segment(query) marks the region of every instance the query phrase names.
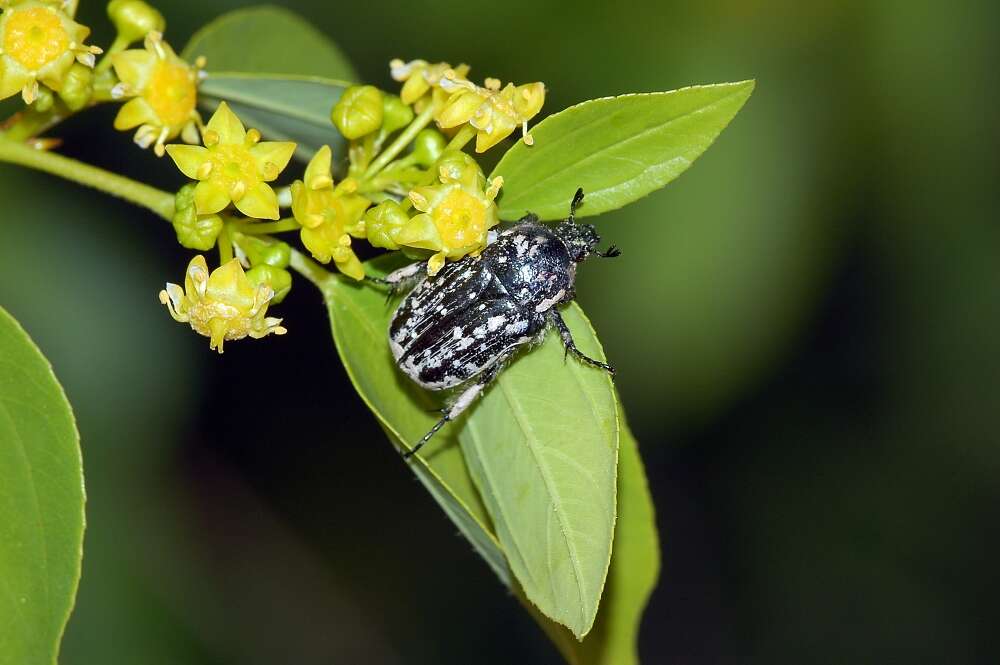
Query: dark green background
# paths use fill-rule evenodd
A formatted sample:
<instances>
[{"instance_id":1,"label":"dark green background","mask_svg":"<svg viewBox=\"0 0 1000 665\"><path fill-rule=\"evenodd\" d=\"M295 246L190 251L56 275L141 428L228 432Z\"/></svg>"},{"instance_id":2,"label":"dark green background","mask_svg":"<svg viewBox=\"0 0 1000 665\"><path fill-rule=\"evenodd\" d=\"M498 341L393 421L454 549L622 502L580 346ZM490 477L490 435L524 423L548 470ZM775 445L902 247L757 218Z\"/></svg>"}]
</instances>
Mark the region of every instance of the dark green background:
<instances>
[{"instance_id":1,"label":"dark green background","mask_svg":"<svg viewBox=\"0 0 1000 665\"><path fill-rule=\"evenodd\" d=\"M619 369L618 382L645 457L661 529L664 569L644 622L641 647L645 663L985 663L1000 660L996 610L1000 460L1000 229L996 215L998 5L984 0L954 3L760 0L622 3L299 2L289 3L337 41L369 82L388 87L387 60L397 57L470 62L475 76L546 82L548 113L587 98L754 77L759 85L749 104L694 168L665 190L597 221L602 234L624 250L621 260L583 266L578 294ZM81 594L64 646L63 664L555 663L555 652L401 464L348 384L330 343L318 294L301 282L280 310L291 333L282 338L230 344L222 358L209 353L207 341L173 322L155 297L165 280L179 281L190 254L174 245L171 228L148 213L52 178L1 167L3 236L0 253L0 303L18 317L51 360L78 413L87 475L89 524ZM60 130L68 153L176 189L180 175L111 129L112 108L73 120ZM167 38L179 48L198 25L242 3L169 1L158 5L168 18ZM101 3L82 1L81 17L103 45L110 38Z\"/></svg>"}]
</instances>

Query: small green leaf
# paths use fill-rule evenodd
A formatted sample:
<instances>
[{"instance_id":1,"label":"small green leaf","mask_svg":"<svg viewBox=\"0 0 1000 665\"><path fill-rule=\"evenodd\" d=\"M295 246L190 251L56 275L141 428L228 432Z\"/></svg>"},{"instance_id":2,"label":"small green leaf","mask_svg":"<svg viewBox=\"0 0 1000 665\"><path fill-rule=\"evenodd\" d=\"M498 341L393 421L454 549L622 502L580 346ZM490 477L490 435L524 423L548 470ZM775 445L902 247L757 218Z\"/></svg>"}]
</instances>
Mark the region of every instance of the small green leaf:
<instances>
[{"instance_id":1,"label":"small green leaf","mask_svg":"<svg viewBox=\"0 0 1000 665\"><path fill-rule=\"evenodd\" d=\"M578 639L589 633L597 613L609 565L615 519L617 458L619 433L613 385L607 373L566 356L559 335L549 335L541 345L521 355L499 377L464 421L457 424L466 461L492 518L509 563L527 598L548 617L568 627ZM587 319L577 305L571 303L562 313L581 352L603 359L603 351Z\"/></svg>"},{"instance_id":2,"label":"small green leaf","mask_svg":"<svg viewBox=\"0 0 1000 665\"><path fill-rule=\"evenodd\" d=\"M441 406L440 399L422 390L399 372L392 359L388 345L388 326L395 305L386 302L385 294L370 286L335 277L324 291L336 347L351 381L390 438L400 450L408 449L434 425L439 416L431 410ZM487 513L468 473L454 427L439 433L427 455L412 458L411 469L505 585L510 586L510 572ZM367 264L369 274L385 274L386 260Z\"/></svg>"},{"instance_id":3,"label":"small green leaf","mask_svg":"<svg viewBox=\"0 0 1000 665\"><path fill-rule=\"evenodd\" d=\"M568 662L574 665L639 665L637 642L642 614L658 578L660 564L659 545L652 501L636 440L625 422L623 413L619 404L620 439L617 519L615 524L614 547L607 583L594 627L582 642L577 641L565 628L541 617L525 598L521 598Z\"/></svg>"},{"instance_id":4,"label":"small green leaf","mask_svg":"<svg viewBox=\"0 0 1000 665\"><path fill-rule=\"evenodd\" d=\"M201 56L206 57L206 67L209 72L230 71L321 77L357 81L356 72L339 48L323 34L302 17L286 9L272 6L259 6L229 12L213 20L194 34L182 52L182 57L190 62Z\"/></svg>"},{"instance_id":5,"label":"small green leaf","mask_svg":"<svg viewBox=\"0 0 1000 665\"><path fill-rule=\"evenodd\" d=\"M322 145L330 145L336 156L346 155L344 139L331 122L329 113L350 83L315 77L269 75L227 72L208 75L199 88L199 104L208 112L214 112L220 101L226 101L247 127L257 128L268 139L293 141L297 143L296 155L301 159L309 160Z\"/></svg>"},{"instance_id":6,"label":"small green leaf","mask_svg":"<svg viewBox=\"0 0 1000 665\"><path fill-rule=\"evenodd\" d=\"M578 212L578 216L591 216L622 207L665 185L680 175L706 150L748 99L754 88L754 81L690 87L668 92L626 95L587 101L550 116L533 128L534 146L516 143L500 160L491 176L504 176L503 196L500 202L501 219L518 219L530 210L544 219L560 219L567 215L569 202L577 188L582 187L586 194L585 202Z\"/></svg>"},{"instance_id":7,"label":"small green leaf","mask_svg":"<svg viewBox=\"0 0 1000 665\"><path fill-rule=\"evenodd\" d=\"M47 361L16 321L0 307L0 663L15 665L52 665L56 662L60 641L75 598L80 575L84 521L84 489L78 436L69 404Z\"/></svg>"}]
</instances>

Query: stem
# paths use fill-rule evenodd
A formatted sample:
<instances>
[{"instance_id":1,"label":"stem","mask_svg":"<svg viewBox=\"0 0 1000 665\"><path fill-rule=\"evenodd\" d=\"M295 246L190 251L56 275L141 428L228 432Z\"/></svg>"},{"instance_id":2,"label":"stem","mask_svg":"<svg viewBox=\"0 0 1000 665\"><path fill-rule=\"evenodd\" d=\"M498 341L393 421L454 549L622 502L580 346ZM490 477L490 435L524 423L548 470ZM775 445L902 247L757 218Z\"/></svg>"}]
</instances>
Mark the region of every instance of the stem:
<instances>
[{"instance_id":1,"label":"stem","mask_svg":"<svg viewBox=\"0 0 1000 665\"><path fill-rule=\"evenodd\" d=\"M321 265L292 247L289 266L312 283L323 292L327 286L336 276L332 273L321 266Z\"/></svg>"},{"instance_id":2,"label":"stem","mask_svg":"<svg viewBox=\"0 0 1000 665\"><path fill-rule=\"evenodd\" d=\"M57 101L50 110L41 113L30 107L12 117L9 125L4 132L0 132L0 136L12 141L25 141L43 133L66 118L70 113L61 102Z\"/></svg>"},{"instance_id":3,"label":"stem","mask_svg":"<svg viewBox=\"0 0 1000 665\"><path fill-rule=\"evenodd\" d=\"M477 130L469 124L465 124L446 146L443 152L446 152L450 150L460 150L470 141L475 137Z\"/></svg>"},{"instance_id":4,"label":"stem","mask_svg":"<svg viewBox=\"0 0 1000 665\"><path fill-rule=\"evenodd\" d=\"M102 58L93 69L95 76L107 70L112 66L112 55L124 50L129 46L129 42L119 34L115 38L112 44L105 52Z\"/></svg>"},{"instance_id":5,"label":"stem","mask_svg":"<svg viewBox=\"0 0 1000 665\"><path fill-rule=\"evenodd\" d=\"M240 224L239 229L240 232L247 235L257 235L295 231L301 228L300 224L293 218L287 218L273 222L250 222Z\"/></svg>"},{"instance_id":6,"label":"stem","mask_svg":"<svg viewBox=\"0 0 1000 665\"><path fill-rule=\"evenodd\" d=\"M62 155L35 149L28 145L0 137L0 161L16 164L51 174L99 190L148 209L164 219L171 220L174 212L174 195L128 178Z\"/></svg>"},{"instance_id":7,"label":"stem","mask_svg":"<svg viewBox=\"0 0 1000 665\"><path fill-rule=\"evenodd\" d=\"M438 109L437 105L432 102L425 110L414 119L411 123L371 164L366 171L363 177L368 180L375 175L399 154L406 146L410 144L417 134L430 123L434 114Z\"/></svg>"},{"instance_id":8,"label":"stem","mask_svg":"<svg viewBox=\"0 0 1000 665\"><path fill-rule=\"evenodd\" d=\"M217 243L220 261L221 266L233 259L234 255L233 243L231 235L231 222L224 223L224 225L217 239Z\"/></svg>"}]
</instances>

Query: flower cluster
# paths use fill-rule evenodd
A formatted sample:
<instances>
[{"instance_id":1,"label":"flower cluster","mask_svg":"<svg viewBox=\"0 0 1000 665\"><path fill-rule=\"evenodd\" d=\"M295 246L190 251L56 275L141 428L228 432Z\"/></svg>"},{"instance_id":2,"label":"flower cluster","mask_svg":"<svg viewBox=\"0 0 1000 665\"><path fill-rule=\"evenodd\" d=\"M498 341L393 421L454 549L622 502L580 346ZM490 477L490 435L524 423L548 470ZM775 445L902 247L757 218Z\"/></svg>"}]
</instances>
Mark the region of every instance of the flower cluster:
<instances>
[{"instance_id":1,"label":"flower cluster","mask_svg":"<svg viewBox=\"0 0 1000 665\"><path fill-rule=\"evenodd\" d=\"M401 97L404 103L418 103L430 95L439 108L435 114L435 120L441 129L452 129L467 124L476 129L476 152L484 152L511 134L519 125L522 129L525 142L531 146L532 141L526 123L541 111L545 97L545 86L539 82L515 86L512 82L503 87L498 79L487 78L481 87L465 78L468 68L465 64L456 69L445 63L429 64L421 59L406 63L398 59L390 63L392 78L403 83Z\"/></svg>"},{"instance_id":2,"label":"flower cluster","mask_svg":"<svg viewBox=\"0 0 1000 665\"><path fill-rule=\"evenodd\" d=\"M96 55L103 51L99 47L85 45L84 41L90 32L88 28L74 21L72 16L67 13L62 2L36 0L5 0L0 6L0 100L20 93L26 104L31 104L39 97L39 83L58 93L75 63L89 69L94 67Z\"/></svg>"}]
</instances>

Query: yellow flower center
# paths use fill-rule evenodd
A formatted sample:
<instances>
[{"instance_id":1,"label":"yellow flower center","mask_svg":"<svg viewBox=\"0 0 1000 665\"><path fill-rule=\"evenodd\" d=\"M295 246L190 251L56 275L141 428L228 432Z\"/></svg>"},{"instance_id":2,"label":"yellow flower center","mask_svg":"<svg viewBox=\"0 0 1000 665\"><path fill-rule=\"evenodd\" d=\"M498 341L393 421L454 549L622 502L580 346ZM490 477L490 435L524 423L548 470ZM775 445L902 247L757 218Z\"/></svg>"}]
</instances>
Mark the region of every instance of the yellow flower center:
<instances>
[{"instance_id":1,"label":"yellow flower center","mask_svg":"<svg viewBox=\"0 0 1000 665\"><path fill-rule=\"evenodd\" d=\"M28 70L37 71L57 58L67 50L70 40L63 23L55 12L47 8L35 7L19 10L9 10L4 33L3 48L4 53L10 56Z\"/></svg>"},{"instance_id":2,"label":"yellow flower center","mask_svg":"<svg viewBox=\"0 0 1000 665\"><path fill-rule=\"evenodd\" d=\"M188 67L183 64L160 61L156 65L144 96L165 127L182 125L192 118L197 96L196 87Z\"/></svg>"},{"instance_id":3,"label":"yellow flower center","mask_svg":"<svg viewBox=\"0 0 1000 665\"><path fill-rule=\"evenodd\" d=\"M261 183L257 171L257 163L246 147L242 145L226 144L219 144L210 148L210 159L212 164L211 179L229 191L240 182L247 190Z\"/></svg>"},{"instance_id":4,"label":"yellow flower center","mask_svg":"<svg viewBox=\"0 0 1000 665\"><path fill-rule=\"evenodd\" d=\"M459 248L480 242L486 230L486 207L480 200L457 187L434 207L432 218L444 244L451 248Z\"/></svg>"}]
</instances>

